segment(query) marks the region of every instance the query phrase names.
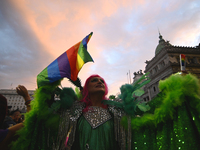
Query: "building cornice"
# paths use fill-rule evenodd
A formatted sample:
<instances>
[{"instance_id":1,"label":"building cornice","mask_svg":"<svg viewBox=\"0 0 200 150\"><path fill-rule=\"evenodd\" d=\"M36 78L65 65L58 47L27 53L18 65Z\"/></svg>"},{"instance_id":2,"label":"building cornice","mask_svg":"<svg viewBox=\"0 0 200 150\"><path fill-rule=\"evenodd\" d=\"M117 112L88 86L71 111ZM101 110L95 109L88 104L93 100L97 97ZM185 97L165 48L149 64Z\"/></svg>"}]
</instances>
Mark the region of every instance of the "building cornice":
<instances>
[{"instance_id":1,"label":"building cornice","mask_svg":"<svg viewBox=\"0 0 200 150\"><path fill-rule=\"evenodd\" d=\"M200 54L200 48L198 47L191 47L175 46L169 46L164 48L163 47L162 51L161 51L154 57L149 61L147 61L147 64L145 68L145 72L144 70L145 73L149 71L146 70L150 70L156 63L157 65L157 60L159 60L167 54L171 53L188 54Z\"/></svg>"}]
</instances>

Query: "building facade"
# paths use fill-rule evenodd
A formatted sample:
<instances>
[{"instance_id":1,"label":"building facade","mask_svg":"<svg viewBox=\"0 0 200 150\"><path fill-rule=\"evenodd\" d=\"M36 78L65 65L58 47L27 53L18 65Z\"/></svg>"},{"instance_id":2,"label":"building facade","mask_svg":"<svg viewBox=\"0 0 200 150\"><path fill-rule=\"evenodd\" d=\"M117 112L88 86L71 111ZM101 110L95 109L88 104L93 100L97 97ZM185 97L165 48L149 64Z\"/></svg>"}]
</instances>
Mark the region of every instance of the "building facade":
<instances>
[{"instance_id":1,"label":"building facade","mask_svg":"<svg viewBox=\"0 0 200 150\"><path fill-rule=\"evenodd\" d=\"M17 90L9 89L0 89L0 94L2 94L5 98L6 96L8 106L10 109L8 110L12 111L18 109L22 112L24 112L22 113L26 112L26 107L25 102L22 96L18 95L16 91ZM33 98L34 90L28 90L28 92L31 98L32 101Z\"/></svg>"},{"instance_id":2,"label":"building facade","mask_svg":"<svg viewBox=\"0 0 200 150\"><path fill-rule=\"evenodd\" d=\"M170 44L169 41L165 41L159 33L159 43L155 51L155 56L150 60L145 62L146 66L144 71L145 73L150 72L149 76L151 80L151 82L146 85L144 89L145 90L145 94L143 96L144 101L148 101L155 97L159 92L160 92L158 87L160 79L161 80L163 80L173 74L181 71L180 64L180 54L183 54L187 57L185 58L186 64L186 70L191 73L196 75L199 79L200 77L200 42L198 46L192 47L175 46Z\"/></svg>"}]
</instances>

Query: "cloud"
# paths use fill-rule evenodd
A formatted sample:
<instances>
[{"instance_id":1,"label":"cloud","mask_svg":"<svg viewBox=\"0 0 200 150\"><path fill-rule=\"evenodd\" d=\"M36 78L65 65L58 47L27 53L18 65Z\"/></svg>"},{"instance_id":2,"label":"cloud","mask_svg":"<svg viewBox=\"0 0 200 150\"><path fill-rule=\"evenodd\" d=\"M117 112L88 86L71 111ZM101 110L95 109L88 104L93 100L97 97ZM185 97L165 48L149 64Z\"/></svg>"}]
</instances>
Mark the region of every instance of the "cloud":
<instances>
[{"instance_id":1,"label":"cloud","mask_svg":"<svg viewBox=\"0 0 200 150\"><path fill-rule=\"evenodd\" d=\"M1 35L0 46L0 73L1 79L0 77L1 88L10 88L11 83L16 83L12 86L16 86L19 84L33 84L29 87L35 88L36 86L35 78L41 68L40 69L40 64L44 64L44 59L48 60L50 56L47 54L42 52L44 48L33 34L31 29L15 8L11 5L5 1L1 1L0 10L0 19L2 23L0 27L0 37ZM11 8L12 14L10 11Z\"/></svg>"},{"instance_id":2,"label":"cloud","mask_svg":"<svg viewBox=\"0 0 200 150\"><path fill-rule=\"evenodd\" d=\"M132 80L134 72L145 69L145 61L153 58L155 54L155 50L159 40L158 29L165 40L169 40L171 44L175 45L190 46L197 46L200 38L199 34L200 16L199 8L200 2L196 0L190 1L186 0L168 1L153 0L155 1L133 0L117 0L105 1L99 0L91 1L87 0L83 1L79 0L74 1L66 0L60 0L56 1L50 0L45 0L41 1L37 0L32 1L24 0L18 1L11 0L0 2L0 18L1 22L0 27L0 77L0 88L10 88L10 82L27 85L30 90L36 88L36 76L41 71L66 50L81 40L93 30L94 33L88 45L88 50L93 58L95 63L90 62L84 65L79 75L83 83L90 74L100 74L108 83L110 94L115 94L119 92L119 87L123 84L128 82L127 73L130 70ZM61 83L65 86L72 86L66 79Z\"/></svg>"}]
</instances>

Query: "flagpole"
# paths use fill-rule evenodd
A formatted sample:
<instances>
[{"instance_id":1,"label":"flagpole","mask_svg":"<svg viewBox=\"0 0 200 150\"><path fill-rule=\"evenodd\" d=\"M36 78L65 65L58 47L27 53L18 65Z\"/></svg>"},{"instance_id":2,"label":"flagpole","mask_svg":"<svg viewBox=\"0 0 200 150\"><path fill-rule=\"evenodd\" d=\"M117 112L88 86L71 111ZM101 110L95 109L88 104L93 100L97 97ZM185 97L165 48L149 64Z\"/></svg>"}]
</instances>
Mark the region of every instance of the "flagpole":
<instances>
[{"instance_id":1,"label":"flagpole","mask_svg":"<svg viewBox=\"0 0 200 150\"><path fill-rule=\"evenodd\" d=\"M127 82L129 83L128 75L128 71L127 74Z\"/></svg>"},{"instance_id":2,"label":"flagpole","mask_svg":"<svg viewBox=\"0 0 200 150\"><path fill-rule=\"evenodd\" d=\"M130 69L129 71L130 83L131 85L131 80Z\"/></svg>"}]
</instances>

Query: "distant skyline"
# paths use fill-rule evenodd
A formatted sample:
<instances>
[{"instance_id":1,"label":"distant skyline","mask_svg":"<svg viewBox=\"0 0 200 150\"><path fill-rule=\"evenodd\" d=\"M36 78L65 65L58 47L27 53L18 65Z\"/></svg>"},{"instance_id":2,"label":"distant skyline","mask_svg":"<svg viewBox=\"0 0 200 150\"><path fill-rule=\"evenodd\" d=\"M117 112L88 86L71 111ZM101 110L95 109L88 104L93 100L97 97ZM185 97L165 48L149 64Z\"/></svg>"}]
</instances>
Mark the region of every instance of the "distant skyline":
<instances>
[{"instance_id":1,"label":"distant skyline","mask_svg":"<svg viewBox=\"0 0 200 150\"><path fill-rule=\"evenodd\" d=\"M54 60L69 48L81 40L92 31L93 35L88 44L88 51L92 56L94 63L90 62L85 64L79 73L79 77L84 85L86 78L93 74L98 74L106 80L109 88L109 95L116 95L119 91L120 86L129 82L130 78L126 75L130 72L132 82L133 80L133 73L140 70L144 71L146 66L145 61L150 60L155 56L155 50L158 44L160 32L164 39L170 41L171 45L184 46L189 46L193 47L199 45L200 41L200 1L196 0L171 0L167 1L161 0L99 0L91 1L87 0L83 1L77 0L72 1L68 0L60 0L56 1L52 0L33 0L0 0L0 89L9 89L14 88L20 84L24 85L30 90L34 90L37 88L36 79L37 75ZM62 81L62 87L70 87L75 88L68 82L68 78Z\"/></svg>"}]
</instances>

